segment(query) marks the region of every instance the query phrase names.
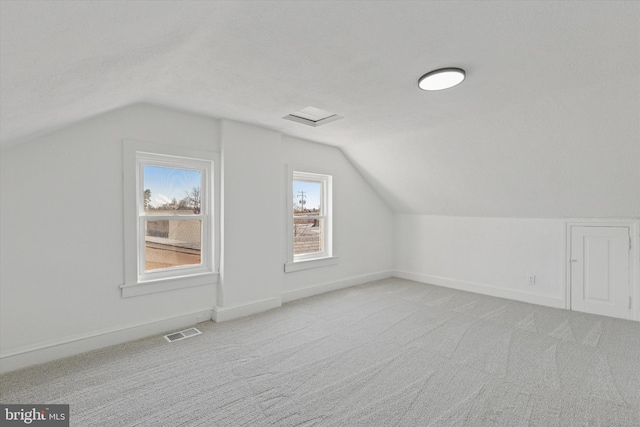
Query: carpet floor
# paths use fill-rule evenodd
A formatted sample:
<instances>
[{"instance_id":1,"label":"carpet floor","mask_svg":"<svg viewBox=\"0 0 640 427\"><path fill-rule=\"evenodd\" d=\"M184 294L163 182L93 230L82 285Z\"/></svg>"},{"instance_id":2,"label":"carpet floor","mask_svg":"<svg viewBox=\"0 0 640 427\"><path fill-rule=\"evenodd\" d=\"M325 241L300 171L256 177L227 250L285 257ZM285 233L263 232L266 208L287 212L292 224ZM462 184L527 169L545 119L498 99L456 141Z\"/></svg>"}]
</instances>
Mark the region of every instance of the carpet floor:
<instances>
[{"instance_id":1,"label":"carpet floor","mask_svg":"<svg viewBox=\"0 0 640 427\"><path fill-rule=\"evenodd\" d=\"M168 344L161 335L2 375L0 379L0 402L70 404L72 426L540 426L640 426L640 323L538 306L392 278L288 303L276 310L220 324L209 322L196 325L203 334Z\"/></svg>"}]
</instances>

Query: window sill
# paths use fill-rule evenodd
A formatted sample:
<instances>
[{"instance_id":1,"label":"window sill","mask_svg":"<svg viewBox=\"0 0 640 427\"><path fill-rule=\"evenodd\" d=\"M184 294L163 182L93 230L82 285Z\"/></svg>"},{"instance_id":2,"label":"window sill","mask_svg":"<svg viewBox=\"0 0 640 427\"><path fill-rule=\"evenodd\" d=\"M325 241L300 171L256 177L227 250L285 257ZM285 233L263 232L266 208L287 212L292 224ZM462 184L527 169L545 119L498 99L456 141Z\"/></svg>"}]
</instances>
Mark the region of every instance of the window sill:
<instances>
[{"instance_id":1,"label":"window sill","mask_svg":"<svg viewBox=\"0 0 640 427\"><path fill-rule=\"evenodd\" d=\"M219 280L219 273L208 273L179 277L174 277L149 281L120 285L123 298L149 294L191 287L217 284Z\"/></svg>"},{"instance_id":2,"label":"window sill","mask_svg":"<svg viewBox=\"0 0 640 427\"><path fill-rule=\"evenodd\" d=\"M284 268L285 273L293 272L298 271L315 268L338 264L338 257L325 257L323 258L313 259L301 261L285 263Z\"/></svg>"}]
</instances>

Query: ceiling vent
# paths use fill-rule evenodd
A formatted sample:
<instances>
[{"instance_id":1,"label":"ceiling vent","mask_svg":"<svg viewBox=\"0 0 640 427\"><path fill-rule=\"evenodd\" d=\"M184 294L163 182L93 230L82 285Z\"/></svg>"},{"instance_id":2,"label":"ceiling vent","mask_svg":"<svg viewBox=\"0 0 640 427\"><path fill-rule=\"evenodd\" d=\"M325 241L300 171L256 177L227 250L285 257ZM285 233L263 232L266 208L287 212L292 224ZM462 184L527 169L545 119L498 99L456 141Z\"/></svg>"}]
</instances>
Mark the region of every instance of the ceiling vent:
<instances>
[{"instance_id":1,"label":"ceiling vent","mask_svg":"<svg viewBox=\"0 0 640 427\"><path fill-rule=\"evenodd\" d=\"M169 334L164 336L164 337L168 342L172 342L188 338L197 335L202 334L200 333L202 332L195 328L190 328L185 330Z\"/></svg>"},{"instance_id":2,"label":"ceiling vent","mask_svg":"<svg viewBox=\"0 0 640 427\"><path fill-rule=\"evenodd\" d=\"M313 107L307 107L283 117L285 119L308 125L313 127L317 127L325 124L331 122L341 119L342 116Z\"/></svg>"}]
</instances>

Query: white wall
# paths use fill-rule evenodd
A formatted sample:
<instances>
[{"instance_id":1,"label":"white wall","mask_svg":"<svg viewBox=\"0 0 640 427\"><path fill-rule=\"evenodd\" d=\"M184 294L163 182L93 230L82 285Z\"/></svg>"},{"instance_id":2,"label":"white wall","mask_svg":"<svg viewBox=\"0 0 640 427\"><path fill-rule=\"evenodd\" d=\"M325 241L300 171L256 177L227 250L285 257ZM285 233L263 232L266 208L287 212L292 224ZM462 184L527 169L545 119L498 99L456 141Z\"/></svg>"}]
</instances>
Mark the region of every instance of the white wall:
<instances>
[{"instance_id":1,"label":"white wall","mask_svg":"<svg viewBox=\"0 0 640 427\"><path fill-rule=\"evenodd\" d=\"M280 145L281 137L279 133L258 127L227 120L222 120L222 138L223 186L222 193L223 215L223 236L222 285L218 306L234 307L271 299L271 307L279 306L281 271L280 250L284 236L283 220L284 208L280 201L283 190L280 162Z\"/></svg>"},{"instance_id":2,"label":"white wall","mask_svg":"<svg viewBox=\"0 0 640 427\"><path fill-rule=\"evenodd\" d=\"M231 121L214 119L143 104L123 108L3 151L1 158L0 337L0 371L5 371L128 340L172 330L208 319L225 320L281 306L282 302L391 275L393 215L338 149L281 135L275 131ZM222 186L222 220L221 283L122 299L120 287L124 280L123 205L123 138L221 152ZM285 274L286 250L286 165L292 162L323 170L334 175L335 252L340 258L338 265Z\"/></svg>"},{"instance_id":3,"label":"white wall","mask_svg":"<svg viewBox=\"0 0 640 427\"><path fill-rule=\"evenodd\" d=\"M394 220L396 242L394 264L397 276L409 279L481 293L551 306L565 308L565 238L564 221L560 219L484 218L452 217L397 214ZM536 275L535 286L526 283L529 275Z\"/></svg>"},{"instance_id":4,"label":"white wall","mask_svg":"<svg viewBox=\"0 0 640 427\"><path fill-rule=\"evenodd\" d=\"M219 151L219 125L217 120L144 105L135 104L1 152L1 207L0 322L2 369L8 369L13 355L98 336L103 337L88 347L110 343L125 336L136 338L134 328L151 323L163 328L173 327L172 319L189 324L210 316L216 286L203 286L130 298L122 298L120 287L124 280L123 249L123 198L122 139L131 139L186 146L196 149ZM113 332L128 329L129 333L114 339ZM40 361L37 356L26 354L35 361Z\"/></svg>"},{"instance_id":5,"label":"white wall","mask_svg":"<svg viewBox=\"0 0 640 427\"><path fill-rule=\"evenodd\" d=\"M564 307L565 221L561 219L479 218L394 214L338 149L285 135L256 126L199 116L143 104L117 110L1 152L1 157L0 358L2 371L150 334L163 332L211 318L224 320L280 306L284 302L389 276L394 272L399 277L557 307ZM122 299L119 286L123 283L123 186L122 139L132 139L222 152L222 235L221 283L148 295ZM283 266L287 262L286 207L286 172L288 164L333 176L334 214L334 255L340 259L336 264L285 274ZM526 284L529 276L536 275L536 285Z\"/></svg>"},{"instance_id":6,"label":"white wall","mask_svg":"<svg viewBox=\"0 0 640 427\"><path fill-rule=\"evenodd\" d=\"M223 175L223 239L222 280L214 317L218 320L227 320L280 306L283 302L391 276L393 236L392 232L393 216L390 210L337 148L287 136L271 130L222 119L221 128ZM287 167L291 163L307 171L333 175L334 253L339 259L337 264L300 271L284 273L284 265L287 261L286 207Z\"/></svg>"},{"instance_id":7,"label":"white wall","mask_svg":"<svg viewBox=\"0 0 640 427\"><path fill-rule=\"evenodd\" d=\"M282 285L283 297L285 301L341 287L389 276L392 265L393 235L392 230L393 217L392 212L355 169L339 149L283 135L282 148L282 187L285 188L285 173L287 163L301 167L303 171L314 172L333 175L333 255L339 258L338 264L329 266L294 272L284 273ZM282 247L283 262L286 261L286 246ZM286 198L283 194L282 205L286 205Z\"/></svg>"}]
</instances>

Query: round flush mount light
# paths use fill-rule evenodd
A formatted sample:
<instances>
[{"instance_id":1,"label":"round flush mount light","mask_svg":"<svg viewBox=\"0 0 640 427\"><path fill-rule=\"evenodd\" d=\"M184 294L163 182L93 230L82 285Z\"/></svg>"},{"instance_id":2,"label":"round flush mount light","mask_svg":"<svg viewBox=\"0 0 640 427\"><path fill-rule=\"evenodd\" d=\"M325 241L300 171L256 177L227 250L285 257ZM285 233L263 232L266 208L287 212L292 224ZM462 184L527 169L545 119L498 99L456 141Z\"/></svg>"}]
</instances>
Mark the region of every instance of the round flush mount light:
<instances>
[{"instance_id":1,"label":"round flush mount light","mask_svg":"<svg viewBox=\"0 0 640 427\"><path fill-rule=\"evenodd\" d=\"M465 78L465 70L458 68L442 68L430 72L422 76L418 81L418 85L420 89L428 91L436 91L451 88L461 83Z\"/></svg>"}]
</instances>

